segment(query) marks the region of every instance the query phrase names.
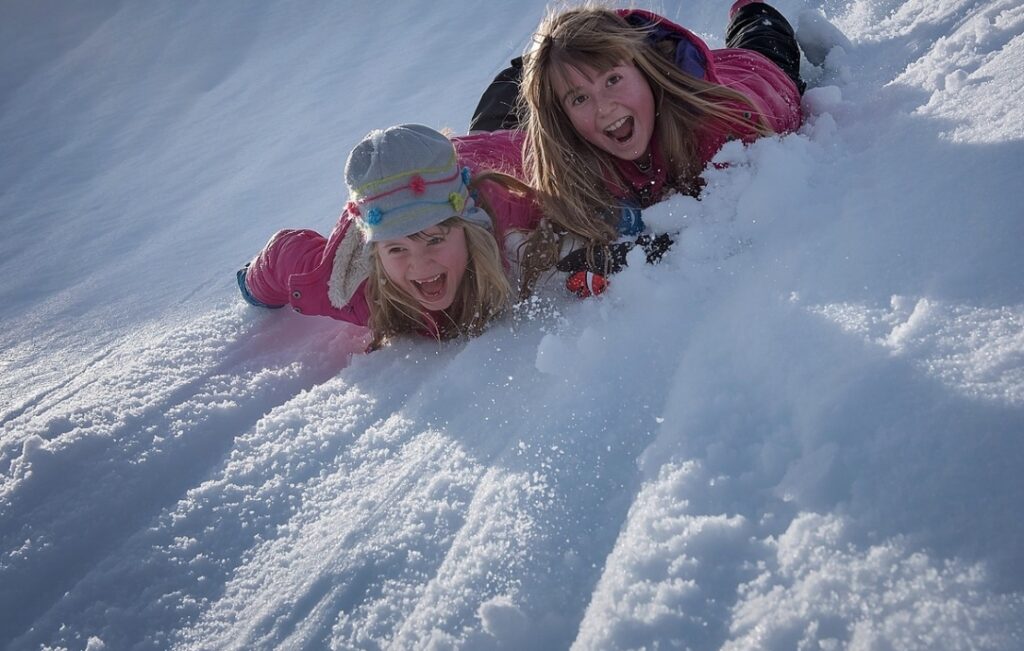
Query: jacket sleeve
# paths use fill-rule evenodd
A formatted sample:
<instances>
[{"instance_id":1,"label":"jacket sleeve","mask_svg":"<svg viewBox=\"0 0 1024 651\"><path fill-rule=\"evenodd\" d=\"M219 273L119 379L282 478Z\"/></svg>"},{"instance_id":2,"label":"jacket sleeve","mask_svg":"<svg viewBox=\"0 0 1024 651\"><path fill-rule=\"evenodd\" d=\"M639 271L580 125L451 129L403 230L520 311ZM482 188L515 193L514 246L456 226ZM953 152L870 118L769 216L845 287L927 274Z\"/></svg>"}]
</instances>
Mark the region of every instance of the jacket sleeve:
<instances>
[{"instance_id":1,"label":"jacket sleeve","mask_svg":"<svg viewBox=\"0 0 1024 651\"><path fill-rule=\"evenodd\" d=\"M246 276L246 284L253 297L269 306L281 306L290 304L289 280L293 275L309 273L320 264L328 240L315 231L307 230L286 229L279 231L272 236L267 244L250 263Z\"/></svg>"}]
</instances>

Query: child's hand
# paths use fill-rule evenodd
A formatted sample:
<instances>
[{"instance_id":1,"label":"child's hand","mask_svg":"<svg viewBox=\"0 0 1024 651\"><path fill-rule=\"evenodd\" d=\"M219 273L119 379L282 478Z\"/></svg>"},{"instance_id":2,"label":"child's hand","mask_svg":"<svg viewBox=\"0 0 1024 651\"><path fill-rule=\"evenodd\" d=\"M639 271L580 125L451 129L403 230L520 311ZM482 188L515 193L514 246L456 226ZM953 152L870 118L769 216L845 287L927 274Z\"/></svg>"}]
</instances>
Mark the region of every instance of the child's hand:
<instances>
[{"instance_id":1,"label":"child's hand","mask_svg":"<svg viewBox=\"0 0 1024 651\"><path fill-rule=\"evenodd\" d=\"M581 299L602 294L607 288L608 282L603 275L587 271L577 271L569 276L566 282L566 288Z\"/></svg>"},{"instance_id":2,"label":"child's hand","mask_svg":"<svg viewBox=\"0 0 1024 651\"><path fill-rule=\"evenodd\" d=\"M594 247L588 259L588 251L585 247L574 250L563 258L556 264L556 268L560 271L573 273L579 271L588 271L608 275L616 273L626 266L626 256L636 243L632 241L615 242L605 247Z\"/></svg>"},{"instance_id":3,"label":"child's hand","mask_svg":"<svg viewBox=\"0 0 1024 651\"><path fill-rule=\"evenodd\" d=\"M646 254L646 263L657 264L675 242L669 234L663 233L658 235L641 235L634 240L616 242L606 247L594 247L589 261L586 248L576 249L561 259L555 266L560 271L574 273L580 271L587 271L604 275L610 275L618 272L627 265L627 254L636 246L640 246Z\"/></svg>"},{"instance_id":4,"label":"child's hand","mask_svg":"<svg viewBox=\"0 0 1024 651\"><path fill-rule=\"evenodd\" d=\"M649 264L657 264L674 243L674 241L670 235L666 233L662 233L655 236L645 235L638 237L636 243L644 249L646 256L646 262Z\"/></svg>"}]
</instances>

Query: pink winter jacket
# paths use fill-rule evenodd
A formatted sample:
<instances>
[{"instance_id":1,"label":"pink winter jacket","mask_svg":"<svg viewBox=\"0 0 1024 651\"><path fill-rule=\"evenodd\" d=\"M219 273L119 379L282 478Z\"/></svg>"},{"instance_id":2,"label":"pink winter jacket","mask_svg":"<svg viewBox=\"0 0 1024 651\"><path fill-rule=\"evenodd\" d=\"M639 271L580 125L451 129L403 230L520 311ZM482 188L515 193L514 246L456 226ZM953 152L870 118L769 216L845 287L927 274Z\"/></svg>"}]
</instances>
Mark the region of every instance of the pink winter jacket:
<instances>
[{"instance_id":1,"label":"pink winter jacket","mask_svg":"<svg viewBox=\"0 0 1024 651\"><path fill-rule=\"evenodd\" d=\"M774 63L759 53L747 49L733 48L711 50L701 39L688 30L651 12L640 10L619 10L620 15L632 24L656 25L654 37L659 41L666 38L679 39L682 45L676 50L676 62L685 72L738 91L748 98L756 110L776 133L782 134L798 129L802 120L800 94L794 82ZM759 136L753 129L727 132L709 125L701 135L697 149L705 166L728 140L738 139L750 143ZM656 164L663 173L653 180L640 174L633 164L618 165L620 172L636 189L646 185L650 191L645 193L656 201L662 198L665 166L655 141L651 143ZM749 111L749 107L738 105L732 107L742 111Z\"/></svg>"},{"instance_id":2,"label":"pink winter jacket","mask_svg":"<svg viewBox=\"0 0 1024 651\"><path fill-rule=\"evenodd\" d=\"M357 238L345 238L351 228L357 228L346 210L327 239L313 230L284 230L277 232L250 264L244 281L253 297L269 306L290 305L295 311L308 315L322 315L364 326L369 322L369 308L365 294L365 270L351 270L352 261L360 257L351 245ZM461 165L469 168L471 172L500 171L522 179L522 135L504 131L452 138ZM499 247L504 251L515 234L534 230L541 216L536 205L528 199L514 195L495 183L485 183L480 189L496 224Z\"/></svg>"}]
</instances>

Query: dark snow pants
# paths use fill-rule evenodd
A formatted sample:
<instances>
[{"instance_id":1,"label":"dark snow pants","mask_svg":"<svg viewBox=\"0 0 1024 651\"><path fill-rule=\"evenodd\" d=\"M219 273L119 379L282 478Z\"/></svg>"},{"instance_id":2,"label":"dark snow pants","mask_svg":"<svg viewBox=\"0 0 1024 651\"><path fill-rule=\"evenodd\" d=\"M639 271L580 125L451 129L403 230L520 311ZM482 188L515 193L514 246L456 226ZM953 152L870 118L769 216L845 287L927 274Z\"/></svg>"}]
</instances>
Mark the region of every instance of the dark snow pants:
<instances>
[{"instance_id":1,"label":"dark snow pants","mask_svg":"<svg viewBox=\"0 0 1024 651\"><path fill-rule=\"evenodd\" d=\"M802 96L806 85L800 77L800 52L793 28L783 15L768 4L758 3L747 4L735 14L727 27L726 36L726 47L748 49L759 53L772 61L792 79Z\"/></svg>"},{"instance_id":2,"label":"dark snow pants","mask_svg":"<svg viewBox=\"0 0 1024 651\"><path fill-rule=\"evenodd\" d=\"M517 111L517 103L519 99L519 89L523 72L523 60L521 56L511 60L511 65L499 73L485 91L480 100L471 120L470 131L494 131L506 129L515 129L521 126L521 117Z\"/></svg>"}]
</instances>

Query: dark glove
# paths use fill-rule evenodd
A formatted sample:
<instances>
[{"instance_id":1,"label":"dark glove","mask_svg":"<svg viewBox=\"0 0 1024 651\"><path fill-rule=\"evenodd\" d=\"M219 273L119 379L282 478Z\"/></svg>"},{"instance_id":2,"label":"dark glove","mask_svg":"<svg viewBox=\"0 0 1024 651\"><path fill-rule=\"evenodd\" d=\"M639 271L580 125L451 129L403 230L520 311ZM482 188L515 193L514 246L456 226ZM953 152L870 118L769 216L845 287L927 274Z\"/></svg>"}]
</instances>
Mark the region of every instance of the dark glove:
<instances>
[{"instance_id":1,"label":"dark glove","mask_svg":"<svg viewBox=\"0 0 1024 651\"><path fill-rule=\"evenodd\" d=\"M674 242L669 234L663 233L656 236L641 235L634 241L618 242L605 247L592 247L592 259L588 261L587 248L577 249L561 259L555 266L559 271L571 273L581 271L587 271L604 275L609 275L619 272L625 266L628 253L636 246L641 246L645 252L647 263L652 264L658 263Z\"/></svg>"},{"instance_id":2,"label":"dark glove","mask_svg":"<svg viewBox=\"0 0 1024 651\"><path fill-rule=\"evenodd\" d=\"M646 262L649 264L656 264L660 262L663 256L672 246L675 242L668 233L663 233L655 236L643 235L637 238L637 244L641 246L644 250L646 255Z\"/></svg>"}]
</instances>

